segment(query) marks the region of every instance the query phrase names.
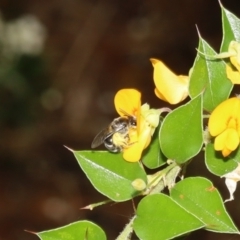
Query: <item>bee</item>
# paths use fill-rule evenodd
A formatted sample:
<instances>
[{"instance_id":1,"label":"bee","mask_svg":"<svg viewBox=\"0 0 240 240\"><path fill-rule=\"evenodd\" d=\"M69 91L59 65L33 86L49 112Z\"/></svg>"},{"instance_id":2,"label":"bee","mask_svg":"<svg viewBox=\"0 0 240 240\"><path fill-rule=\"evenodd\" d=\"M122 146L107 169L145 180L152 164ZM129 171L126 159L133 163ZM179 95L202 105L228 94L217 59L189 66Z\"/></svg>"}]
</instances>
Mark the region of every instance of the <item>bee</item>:
<instances>
[{"instance_id":1,"label":"bee","mask_svg":"<svg viewBox=\"0 0 240 240\"><path fill-rule=\"evenodd\" d=\"M137 123L136 122L136 118L137 117L126 114L124 116L116 118L112 121L108 127L100 131L95 137L91 145L92 148L96 148L102 144L104 144L107 149L111 152L120 152L126 147L130 145L132 143L129 143L130 139L129 134L129 130L132 128L136 128Z\"/></svg>"}]
</instances>

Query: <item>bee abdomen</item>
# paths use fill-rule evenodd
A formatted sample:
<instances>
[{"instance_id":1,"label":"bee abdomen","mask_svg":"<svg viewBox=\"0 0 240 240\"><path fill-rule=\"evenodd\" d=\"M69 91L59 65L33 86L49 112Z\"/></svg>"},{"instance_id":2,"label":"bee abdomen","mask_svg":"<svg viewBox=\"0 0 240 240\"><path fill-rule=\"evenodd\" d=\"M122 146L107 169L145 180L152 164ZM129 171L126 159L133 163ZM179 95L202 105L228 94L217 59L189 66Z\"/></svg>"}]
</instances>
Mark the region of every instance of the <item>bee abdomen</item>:
<instances>
[{"instance_id":1,"label":"bee abdomen","mask_svg":"<svg viewBox=\"0 0 240 240\"><path fill-rule=\"evenodd\" d=\"M120 152L122 151L122 147L118 146L116 146L113 142L112 136L111 136L107 138L106 138L104 142L105 147L111 152L115 153Z\"/></svg>"}]
</instances>

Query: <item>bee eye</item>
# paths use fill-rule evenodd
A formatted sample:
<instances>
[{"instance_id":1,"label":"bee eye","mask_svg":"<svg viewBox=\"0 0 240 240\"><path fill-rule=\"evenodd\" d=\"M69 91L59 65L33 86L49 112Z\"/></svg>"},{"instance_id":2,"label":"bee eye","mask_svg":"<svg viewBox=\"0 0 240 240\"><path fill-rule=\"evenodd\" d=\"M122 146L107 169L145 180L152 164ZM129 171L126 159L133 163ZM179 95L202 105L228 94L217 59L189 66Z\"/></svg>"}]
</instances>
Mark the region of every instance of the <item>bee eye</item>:
<instances>
[{"instance_id":1,"label":"bee eye","mask_svg":"<svg viewBox=\"0 0 240 240\"><path fill-rule=\"evenodd\" d=\"M130 122L131 126L136 126L137 124L135 119L131 119Z\"/></svg>"}]
</instances>

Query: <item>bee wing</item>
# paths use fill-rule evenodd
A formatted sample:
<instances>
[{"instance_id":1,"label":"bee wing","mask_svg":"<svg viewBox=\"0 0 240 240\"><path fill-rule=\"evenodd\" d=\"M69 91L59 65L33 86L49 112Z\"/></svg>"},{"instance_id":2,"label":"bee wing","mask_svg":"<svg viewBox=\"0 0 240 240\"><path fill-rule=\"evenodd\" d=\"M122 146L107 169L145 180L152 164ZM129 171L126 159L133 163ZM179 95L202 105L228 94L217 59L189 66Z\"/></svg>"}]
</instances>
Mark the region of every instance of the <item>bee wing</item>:
<instances>
[{"instance_id":1,"label":"bee wing","mask_svg":"<svg viewBox=\"0 0 240 240\"><path fill-rule=\"evenodd\" d=\"M114 134L113 130L112 133L111 131L110 133L108 128L104 128L106 129L101 130L95 137L93 140L92 145L91 143L91 148L95 148L99 146L103 143L104 143L104 140Z\"/></svg>"}]
</instances>

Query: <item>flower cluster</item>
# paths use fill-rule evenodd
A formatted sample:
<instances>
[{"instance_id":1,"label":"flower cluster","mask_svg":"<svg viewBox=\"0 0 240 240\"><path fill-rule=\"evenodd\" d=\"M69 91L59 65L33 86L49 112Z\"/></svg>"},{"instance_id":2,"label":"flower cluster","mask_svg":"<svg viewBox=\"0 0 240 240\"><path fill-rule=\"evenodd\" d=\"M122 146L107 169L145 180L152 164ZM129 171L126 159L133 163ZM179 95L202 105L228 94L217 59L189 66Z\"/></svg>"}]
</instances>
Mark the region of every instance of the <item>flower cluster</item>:
<instances>
[{"instance_id":1,"label":"flower cluster","mask_svg":"<svg viewBox=\"0 0 240 240\"><path fill-rule=\"evenodd\" d=\"M231 41L229 45L229 48L227 53L223 53L219 55L225 56L223 55L225 54L230 60L230 64L227 64L226 69L227 76L231 81L234 84L240 84L240 45L239 43L235 41Z\"/></svg>"},{"instance_id":2,"label":"flower cluster","mask_svg":"<svg viewBox=\"0 0 240 240\"><path fill-rule=\"evenodd\" d=\"M135 162L140 161L144 149L148 147L155 130L159 124L160 114L166 110L166 108L158 109L151 109L149 105L141 103L141 93L135 89L121 89L115 96L114 102L116 110L120 116L128 115L133 116L136 120L137 126L129 129L128 137L122 149L123 151L123 157L126 161ZM212 137L215 137L214 142L214 149L217 151L221 151L224 157L228 156L232 151L236 150L240 142L240 97L235 97L226 100L216 107L210 116L208 126L209 132ZM152 57L150 60L153 66L153 78L155 86L155 95L162 100L171 104L178 104L187 98L189 94L189 76L183 75L177 75L170 70L163 62ZM224 58L229 57L230 61L226 66L227 75L230 81L234 84L240 83L240 45L237 41L232 41L229 46L228 52L222 53L215 56L217 58Z\"/></svg>"},{"instance_id":3,"label":"flower cluster","mask_svg":"<svg viewBox=\"0 0 240 240\"><path fill-rule=\"evenodd\" d=\"M216 151L221 151L223 156L225 157L227 156L238 147L240 140L240 98L236 97L228 99L223 102L215 108L210 117L208 125L210 134L214 137L216 137L214 143L214 147Z\"/></svg>"},{"instance_id":4,"label":"flower cluster","mask_svg":"<svg viewBox=\"0 0 240 240\"><path fill-rule=\"evenodd\" d=\"M135 162L140 160L142 155L143 150L149 146L150 142L155 130L159 124L159 118L161 113L165 111L170 111L166 108L158 109L151 109L148 104L141 104L141 93L134 89L123 89L118 91L115 97L114 102L116 110L121 117L126 113L137 118L137 128L129 128L129 140L127 145L123 149L123 157L126 161ZM154 75L153 73L154 82L156 86L155 93L160 99L168 102L171 104L176 104L184 100L188 95L188 86L189 80L188 76L177 76L159 60L155 59L151 59L154 69Z\"/></svg>"},{"instance_id":5,"label":"flower cluster","mask_svg":"<svg viewBox=\"0 0 240 240\"><path fill-rule=\"evenodd\" d=\"M211 136L215 137L214 144L214 149L217 151L221 151L223 156L226 157L230 155L239 145L240 141L240 100L239 96L237 96L226 100L216 107L210 116L208 125ZM231 41L229 45L228 52L224 52L215 56L218 58L229 58L230 62L226 66L226 73L229 80L234 84L240 84L240 43L235 41Z\"/></svg>"},{"instance_id":6,"label":"flower cluster","mask_svg":"<svg viewBox=\"0 0 240 240\"><path fill-rule=\"evenodd\" d=\"M145 104L141 106L141 93L134 89L122 89L116 93L114 101L116 110L121 117L126 113L132 116L136 117L137 127L129 129L129 142L127 146L123 150L123 158L128 161L133 162L139 161L141 157L143 150L149 145L152 136L155 130L159 123L159 117L161 110L154 109L150 109L149 105Z\"/></svg>"}]
</instances>

